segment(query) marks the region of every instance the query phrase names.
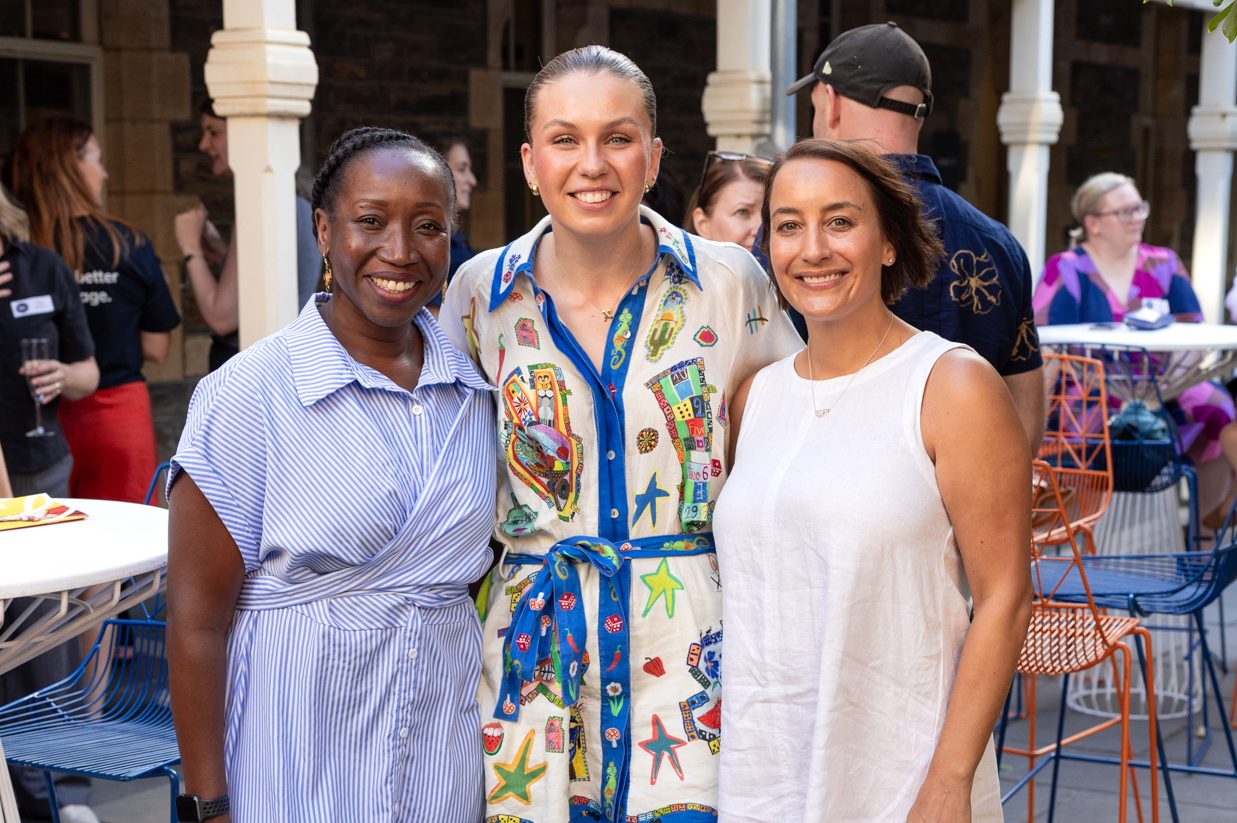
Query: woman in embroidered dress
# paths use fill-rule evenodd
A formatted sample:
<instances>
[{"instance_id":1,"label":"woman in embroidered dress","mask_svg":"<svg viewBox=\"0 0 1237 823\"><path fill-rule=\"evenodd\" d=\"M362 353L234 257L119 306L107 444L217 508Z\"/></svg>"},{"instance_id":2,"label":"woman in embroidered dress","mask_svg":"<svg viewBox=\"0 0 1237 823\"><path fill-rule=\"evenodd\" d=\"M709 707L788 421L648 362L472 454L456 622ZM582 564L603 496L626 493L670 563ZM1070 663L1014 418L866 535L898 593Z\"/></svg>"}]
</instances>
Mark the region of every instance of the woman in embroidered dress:
<instances>
[{"instance_id":1,"label":"woman in embroidered dress","mask_svg":"<svg viewBox=\"0 0 1237 823\"><path fill-rule=\"evenodd\" d=\"M436 151L402 132L363 127L336 140L315 183L313 196L318 245L333 293L316 295L294 323L244 350L198 384L171 474L168 598L172 703L187 792L205 801L228 797L235 823L337 823L344 821L476 823L481 813L478 688L481 630L466 588L489 567L494 485L493 424L488 386L423 307L446 280L454 199L451 172Z\"/></svg>"},{"instance_id":2,"label":"woman in embroidered dress","mask_svg":"<svg viewBox=\"0 0 1237 823\"><path fill-rule=\"evenodd\" d=\"M1093 176L1078 187L1071 204L1077 227L1071 233L1075 246L1048 259L1033 298L1037 325L1122 321L1127 312L1140 308L1144 298L1163 298L1179 322L1201 322L1204 316L1183 263L1172 250L1141 242L1150 209L1130 177L1107 171ZM1170 405L1177 417L1180 436L1187 455L1200 470L1200 509L1208 526L1219 527L1234 499L1233 474L1237 469L1237 414L1232 397L1217 383L1205 382L1187 389Z\"/></svg>"},{"instance_id":3,"label":"woman in embroidered dress","mask_svg":"<svg viewBox=\"0 0 1237 823\"><path fill-rule=\"evenodd\" d=\"M526 93L523 163L527 183L550 214L528 234L463 265L448 291L441 318L455 340L474 355L489 380L498 386L498 445L503 458L496 534L505 554L481 593L485 660L481 692L488 814L544 823L659 818L666 823L714 820L720 728L721 638L720 587L710 531L713 505L725 479L727 400L743 376L801 346L761 269L745 249L694 238L639 203L661 163L654 94L647 78L628 58L597 45L560 54L540 71Z\"/></svg>"},{"instance_id":4,"label":"woman in embroidered dress","mask_svg":"<svg viewBox=\"0 0 1237 823\"><path fill-rule=\"evenodd\" d=\"M894 166L852 141L806 140L795 145L772 167L762 211L764 242L780 292L806 319L810 332L808 349L764 369L739 389L731 406L735 467L717 506L718 556L725 579L726 666L719 819L736 823L832 821L1000 821L999 784L990 734L1008 689L1030 617L1030 452L1017 411L998 373L973 350L897 320L888 307L907 286L929 283L943 248L921 213L921 205Z\"/></svg>"}]
</instances>

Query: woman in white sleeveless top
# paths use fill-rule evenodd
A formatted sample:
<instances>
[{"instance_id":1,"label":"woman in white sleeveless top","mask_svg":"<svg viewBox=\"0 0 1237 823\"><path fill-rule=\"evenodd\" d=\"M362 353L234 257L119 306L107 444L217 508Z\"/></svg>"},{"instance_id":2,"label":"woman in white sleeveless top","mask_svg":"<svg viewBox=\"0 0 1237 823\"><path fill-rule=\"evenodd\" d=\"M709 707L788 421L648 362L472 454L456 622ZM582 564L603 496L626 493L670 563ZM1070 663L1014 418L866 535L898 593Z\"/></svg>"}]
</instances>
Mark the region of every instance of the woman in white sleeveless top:
<instances>
[{"instance_id":1,"label":"woman in white sleeveless top","mask_svg":"<svg viewBox=\"0 0 1237 823\"><path fill-rule=\"evenodd\" d=\"M715 525L722 576L725 636L720 801L721 821L989 821L1002 819L991 732L1010 683L1029 619L1029 453L1015 408L998 374L971 350L897 320L887 307L906 286L928 282L942 250L915 197L891 166L855 143L808 139L796 145L771 170L763 210L764 237L780 294L808 319L809 348L763 369L736 393L731 406L734 470L716 506Z\"/></svg>"}]
</instances>

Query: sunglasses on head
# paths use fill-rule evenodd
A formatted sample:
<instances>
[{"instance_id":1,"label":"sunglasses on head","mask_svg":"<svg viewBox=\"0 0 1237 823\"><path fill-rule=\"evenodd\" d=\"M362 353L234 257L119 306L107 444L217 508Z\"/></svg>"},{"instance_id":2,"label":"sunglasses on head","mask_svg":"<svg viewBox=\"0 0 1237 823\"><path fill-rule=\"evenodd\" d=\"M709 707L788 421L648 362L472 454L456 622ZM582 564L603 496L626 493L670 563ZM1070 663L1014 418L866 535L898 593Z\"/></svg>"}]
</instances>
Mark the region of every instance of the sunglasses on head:
<instances>
[{"instance_id":1,"label":"sunglasses on head","mask_svg":"<svg viewBox=\"0 0 1237 823\"><path fill-rule=\"evenodd\" d=\"M697 189L698 191L702 190L711 168L715 162L741 162L751 160L756 161L764 165L766 169L771 166L773 161L769 158L758 155L720 150L712 150L707 153L700 180Z\"/></svg>"}]
</instances>

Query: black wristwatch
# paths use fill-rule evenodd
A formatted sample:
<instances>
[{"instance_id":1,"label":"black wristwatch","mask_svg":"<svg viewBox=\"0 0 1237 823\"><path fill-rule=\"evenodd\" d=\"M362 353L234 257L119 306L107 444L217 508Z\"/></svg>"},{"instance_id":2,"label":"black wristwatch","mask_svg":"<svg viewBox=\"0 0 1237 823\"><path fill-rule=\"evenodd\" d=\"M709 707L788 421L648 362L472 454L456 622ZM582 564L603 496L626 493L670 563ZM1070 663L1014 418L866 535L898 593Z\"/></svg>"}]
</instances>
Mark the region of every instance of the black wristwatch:
<instances>
[{"instance_id":1,"label":"black wristwatch","mask_svg":"<svg viewBox=\"0 0 1237 823\"><path fill-rule=\"evenodd\" d=\"M179 794L176 799L177 821L197 823L230 813L230 803L227 795L211 799L205 799L192 795Z\"/></svg>"}]
</instances>

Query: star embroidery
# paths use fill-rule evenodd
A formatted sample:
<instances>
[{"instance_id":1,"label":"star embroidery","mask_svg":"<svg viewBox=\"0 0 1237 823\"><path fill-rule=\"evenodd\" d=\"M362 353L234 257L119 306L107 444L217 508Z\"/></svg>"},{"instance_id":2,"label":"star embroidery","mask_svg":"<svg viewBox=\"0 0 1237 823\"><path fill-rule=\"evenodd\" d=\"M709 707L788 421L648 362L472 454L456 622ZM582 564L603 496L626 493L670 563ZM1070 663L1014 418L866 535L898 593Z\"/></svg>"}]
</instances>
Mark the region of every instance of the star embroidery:
<instances>
[{"instance_id":1,"label":"star embroidery","mask_svg":"<svg viewBox=\"0 0 1237 823\"><path fill-rule=\"evenodd\" d=\"M495 763L492 767L498 782L487 798L490 803L497 803L510 796L525 805L531 805L531 786L543 777L547 769L547 763L542 763L530 767L528 761L533 743L535 731L529 730L521 743L515 759L509 763Z\"/></svg>"},{"instance_id":2,"label":"star embroidery","mask_svg":"<svg viewBox=\"0 0 1237 823\"><path fill-rule=\"evenodd\" d=\"M672 736L668 734L659 716L655 713L652 717L651 738L639 743L639 747L651 755L653 759L651 770L651 785L655 785L657 781L660 767L664 757L668 757L671 766L681 781L685 779L676 749L686 745L686 741Z\"/></svg>"},{"instance_id":3,"label":"star embroidery","mask_svg":"<svg viewBox=\"0 0 1237 823\"><path fill-rule=\"evenodd\" d=\"M663 599L668 617L673 618L675 609L675 592L685 588L681 581L671 574L668 567L668 559L663 557L656 571L649 574L641 575L641 580L649 589L649 598L641 617L647 616L659 598Z\"/></svg>"},{"instance_id":4,"label":"star embroidery","mask_svg":"<svg viewBox=\"0 0 1237 823\"><path fill-rule=\"evenodd\" d=\"M657 473L654 472L645 491L634 496L634 500L636 508L632 521L633 527L640 520L646 509L651 509L651 515L652 525L656 528L657 520L658 499L669 496L669 492L657 486Z\"/></svg>"}]
</instances>

